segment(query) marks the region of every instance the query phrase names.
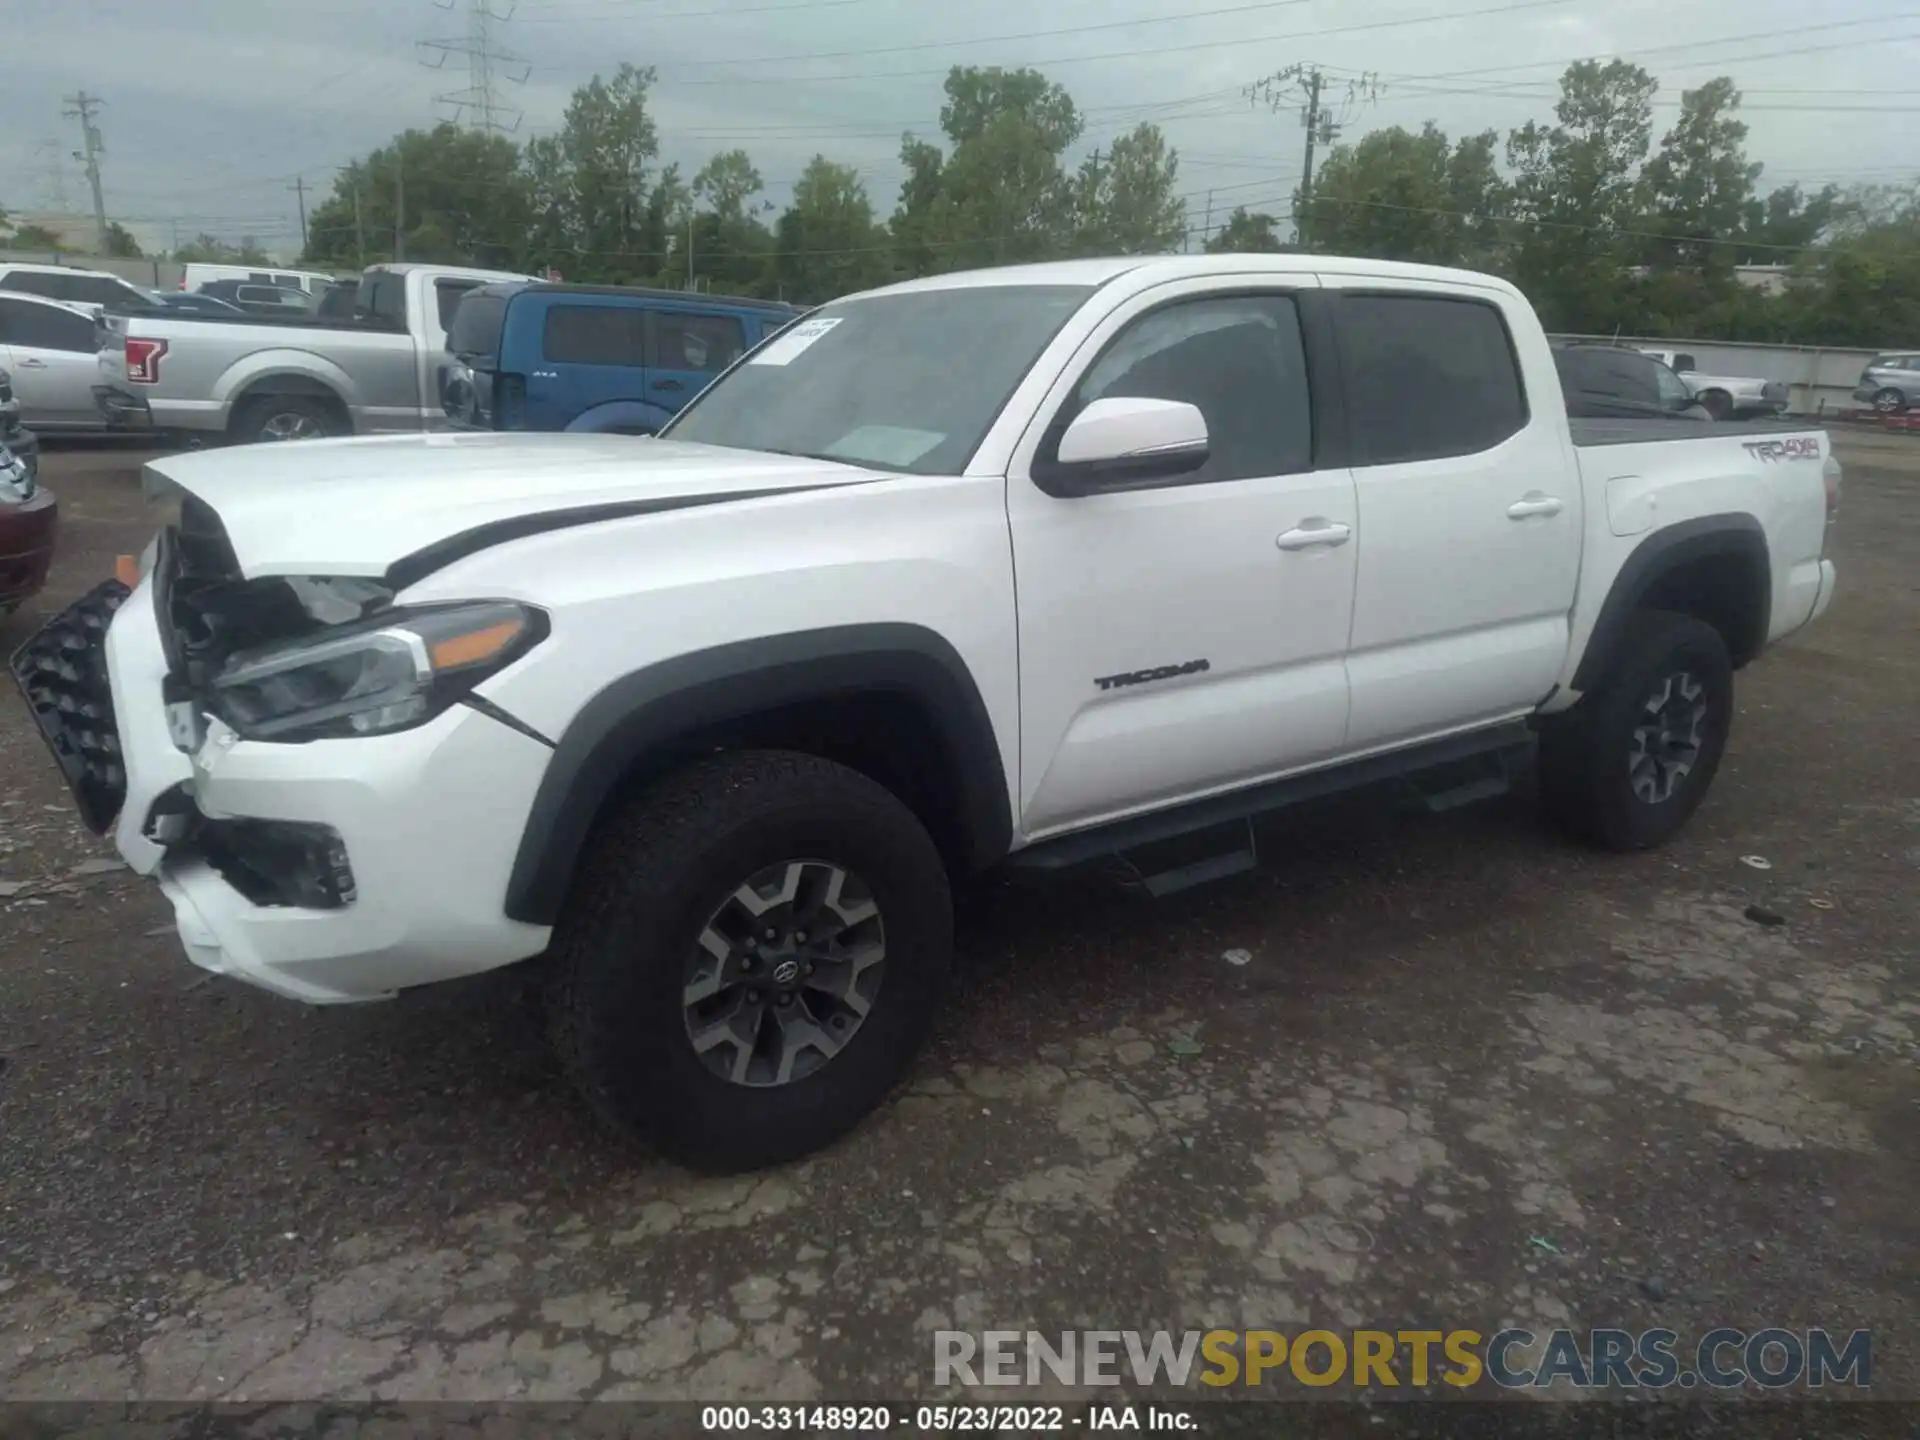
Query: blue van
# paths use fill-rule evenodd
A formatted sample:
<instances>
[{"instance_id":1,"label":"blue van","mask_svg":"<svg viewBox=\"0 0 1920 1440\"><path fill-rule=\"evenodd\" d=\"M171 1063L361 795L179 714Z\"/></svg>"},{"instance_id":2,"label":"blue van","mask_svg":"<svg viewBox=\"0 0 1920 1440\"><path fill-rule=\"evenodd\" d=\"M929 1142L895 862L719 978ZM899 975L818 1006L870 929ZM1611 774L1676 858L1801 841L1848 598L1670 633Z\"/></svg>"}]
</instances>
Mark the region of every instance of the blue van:
<instances>
[{"instance_id":1,"label":"blue van","mask_svg":"<svg viewBox=\"0 0 1920 1440\"><path fill-rule=\"evenodd\" d=\"M514 281L483 285L465 293L453 318L445 344L457 363L445 373L441 399L450 421L456 428L653 434L735 359L804 312L800 308L775 302L648 289Z\"/></svg>"}]
</instances>

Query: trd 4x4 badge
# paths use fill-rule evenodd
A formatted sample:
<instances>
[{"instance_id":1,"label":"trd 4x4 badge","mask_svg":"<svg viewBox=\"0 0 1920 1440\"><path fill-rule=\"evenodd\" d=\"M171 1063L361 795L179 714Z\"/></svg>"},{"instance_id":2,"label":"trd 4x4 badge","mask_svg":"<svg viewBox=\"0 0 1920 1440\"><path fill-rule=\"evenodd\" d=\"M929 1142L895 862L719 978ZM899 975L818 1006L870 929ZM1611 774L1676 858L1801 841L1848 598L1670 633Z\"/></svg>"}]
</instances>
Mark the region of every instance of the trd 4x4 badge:
<instances>
[{"instance_id":1,"label":"trd 4x4 badge","mask_svg":"<svg viewBox=\"0 0 1920 1440\"><path fill-rule=\"evenodd\" d=\"M1210 669L1210 661L1202 658L1180 664L1157 667L1103 677L1097 677L1095 683L1102 691L1169 679L1204 672Z\"/></svg>"},{"instance_id":2,"label":"trd 4x4 badge","mask_svg":"<svg viewBox=\"0 0 1920 1440\"><path fill-rule=\"evenodd\" d=\"M1819 439L1802 437L1794 439L1745 442L1744 448L1758 459L1770 462L1785 459L1819 459L1821 452Z\"/></svg>"}]
</instances>

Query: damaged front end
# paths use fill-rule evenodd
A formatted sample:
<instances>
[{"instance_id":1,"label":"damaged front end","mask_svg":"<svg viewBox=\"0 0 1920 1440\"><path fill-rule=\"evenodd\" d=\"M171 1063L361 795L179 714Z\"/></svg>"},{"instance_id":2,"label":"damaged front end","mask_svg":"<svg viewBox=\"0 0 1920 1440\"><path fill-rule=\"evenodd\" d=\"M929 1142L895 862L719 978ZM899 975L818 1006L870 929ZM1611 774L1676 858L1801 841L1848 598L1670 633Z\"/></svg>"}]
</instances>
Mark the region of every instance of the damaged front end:
<instances>
[{"instance_id":1,"label":"damaged front end","mask_svg":"<svg viewBox=\"0 0 1920 1440\"><path fill-rule=\"evenodd\" d=\"M316 821L237 814L221 802L217 759L241 741L290 746L391 734L426 724L542 640L549 631L545 613L517 602L490 600L416 607L396 605L391 587L369 577L247 576L213 509L187 495L176 524L163 530L141 562L165 665L160 687L170 745L192 760L192 775L155 798L140 827L146 839L165 848L170 861L198 857L252 904L334 910L353 904L357 891L351 859L338 832Z\"/></svg>"}]
</instances>

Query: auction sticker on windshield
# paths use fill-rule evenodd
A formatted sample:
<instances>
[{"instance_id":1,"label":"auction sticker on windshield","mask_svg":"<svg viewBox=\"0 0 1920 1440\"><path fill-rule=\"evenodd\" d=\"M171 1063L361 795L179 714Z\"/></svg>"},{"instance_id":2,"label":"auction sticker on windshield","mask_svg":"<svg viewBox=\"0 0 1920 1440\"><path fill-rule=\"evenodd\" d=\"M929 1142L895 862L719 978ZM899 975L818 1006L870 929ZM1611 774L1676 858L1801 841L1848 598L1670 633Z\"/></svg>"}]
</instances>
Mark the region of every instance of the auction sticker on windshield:
<instances>
[{"instance_id":1,"label":"auction sticker on windshield","mask_svg":"<svg viewBox=\"0 0 1920 1440\"><path fill-rule=\"evenodd\" d=\"M750 358L749 364L786 366L842 322L840 317L824 317L800 322Z\"/></svg>"}]
</instances>

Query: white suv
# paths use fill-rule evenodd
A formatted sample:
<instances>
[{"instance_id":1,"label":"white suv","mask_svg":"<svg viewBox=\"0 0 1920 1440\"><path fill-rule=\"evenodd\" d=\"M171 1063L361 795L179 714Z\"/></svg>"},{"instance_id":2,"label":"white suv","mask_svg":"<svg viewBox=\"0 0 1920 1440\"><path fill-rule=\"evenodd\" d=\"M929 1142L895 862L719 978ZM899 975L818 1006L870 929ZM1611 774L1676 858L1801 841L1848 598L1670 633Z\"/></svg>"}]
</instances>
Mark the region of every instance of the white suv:
<instances>
[{"instance_id":1,"label":"white suv","mask_svg":"<svg viewBox=\"0 0 1920 1440\"><path fill-rule=\"evenodd\" d=\"M108 582L50 624L12 665L89 821L167 893L194 962L306 1002L360 1001L545 955L555 1039L588 1098L620 1127L701 1165L752 1166L810 1150L855 1123L898 1079L931 1021L949 968L954 882L997 863L1056 868L1182 834L1235 836L1246 816L1337 788L1420 774L1441 804L1487 792L1538 742L1546 803L1569 826L1615 849L1660 843L1705 797L1733 721L1733 671L1822 610L1835 582L1823 550L1840 478L1821 431L1567 418L1548 340L1513 286L1469 273L1302 255L1098 260L933 278L833 303L761 344L653 439L553 434L428 435L207 453L153 461L150 479L187 492L132 588ZM1153 877L1162 891L1240 863L1219 853Z\"/></svg>"}]
</instances>

